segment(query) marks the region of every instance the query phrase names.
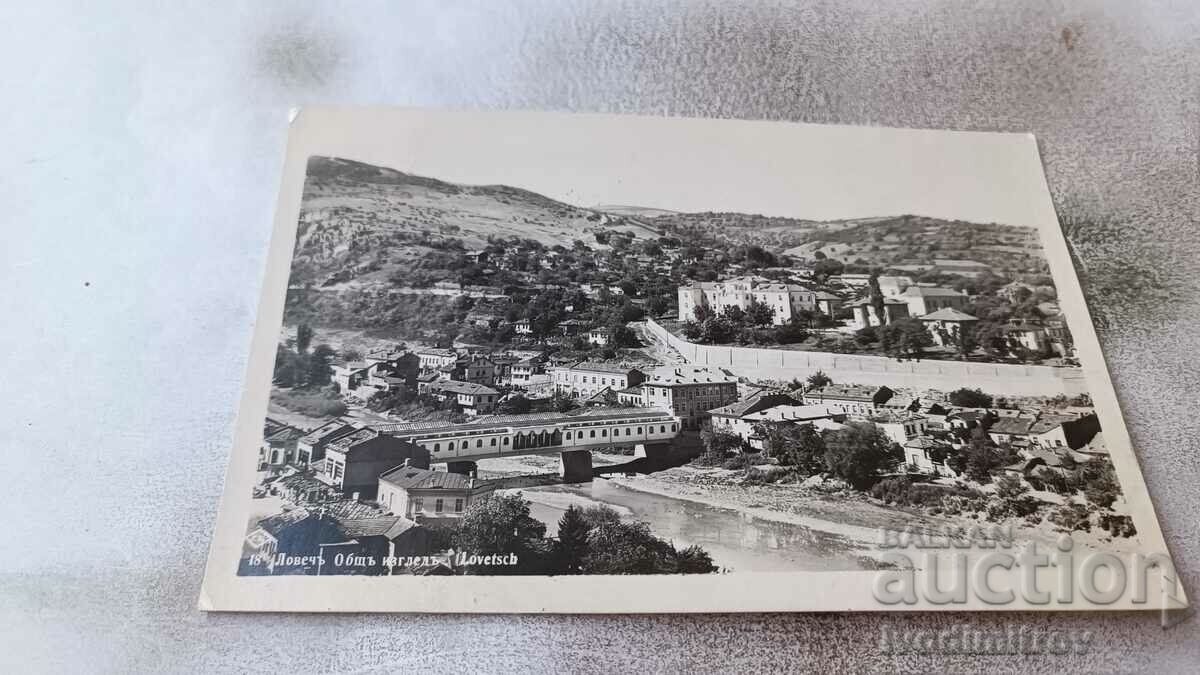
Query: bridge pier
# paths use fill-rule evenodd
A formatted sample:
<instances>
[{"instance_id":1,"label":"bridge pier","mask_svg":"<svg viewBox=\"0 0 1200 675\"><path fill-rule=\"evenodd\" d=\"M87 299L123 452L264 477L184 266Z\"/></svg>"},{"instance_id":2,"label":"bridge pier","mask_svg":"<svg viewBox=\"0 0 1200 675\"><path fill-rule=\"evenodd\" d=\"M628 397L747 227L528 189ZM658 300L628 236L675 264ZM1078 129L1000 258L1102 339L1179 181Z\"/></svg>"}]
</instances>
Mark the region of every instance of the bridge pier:
<instances>
[{"instance_id":1,"label":"bridge pier","mask_svg":"<svg viewBox=\"0 0 1200 675\"><path fill-rule=\"evenodd\" d=\"M638 458L645 458L653 460L664 459L667 455L671 445L667 443L652 443L646 444L640 443L635 446L634 456Z\"/></svg>"},{"instance_id":2,"label":"bridge pier","mask_svg":"<svg viewBox=\"0 0 1200 675\"><path fill-rule=\"evenodd\" d=\"M476 477L477 465L475 461L451 461L447 463L447 472L454 473L470 477Z\"/></svg>"},{"instance_id":3,"label":"bridge pier","mask_svg":"<svg viewBox=\"0 0 1200 675\"><path fill-rule=\"evenodd\" d=\"M589 482L593 479L592 459L590 451L586 450L560 451L560 474L566 483Z\"/></svg>"}]
</instances>

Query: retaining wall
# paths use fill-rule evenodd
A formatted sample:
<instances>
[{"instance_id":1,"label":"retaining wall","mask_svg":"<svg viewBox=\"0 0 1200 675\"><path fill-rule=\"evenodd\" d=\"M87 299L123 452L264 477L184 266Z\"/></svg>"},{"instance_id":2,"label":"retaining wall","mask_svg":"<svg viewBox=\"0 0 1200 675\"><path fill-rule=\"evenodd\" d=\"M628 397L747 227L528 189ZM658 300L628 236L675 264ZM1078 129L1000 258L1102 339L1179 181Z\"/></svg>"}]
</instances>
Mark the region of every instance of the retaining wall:
<instances>
[{"instance_id":1,"label":"retaining wall","mask_svg":"<svg viewBox=\"0 0 1200 675\"><path fill-rule=\"evenodd\" d=\"M962 387L979 388L990 394L1006 396L1052 396L1060 394L1072 396L1088 392L1086 380L1081 368L1028 365L976 363L937 360L901 361L887 357L730 346L701 345L689 342L673 334L652 320L647 318L646 324L651 333L674 348L688 362L727 368L737 374L751 379L802 380L818 370L825 372L836 382L933 389L949 391Z\"/></svg>"}]
</instances>

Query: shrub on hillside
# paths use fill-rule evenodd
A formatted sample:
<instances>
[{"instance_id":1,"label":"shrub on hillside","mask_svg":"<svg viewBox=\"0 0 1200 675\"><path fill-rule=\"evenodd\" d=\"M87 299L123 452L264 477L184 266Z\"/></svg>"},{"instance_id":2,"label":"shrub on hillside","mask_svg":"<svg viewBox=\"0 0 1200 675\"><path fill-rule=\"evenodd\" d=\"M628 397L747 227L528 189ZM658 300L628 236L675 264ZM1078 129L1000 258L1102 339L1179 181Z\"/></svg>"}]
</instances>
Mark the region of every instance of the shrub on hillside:
<instances>
[{"instance_id":1,"label":"shrub on hillside","mask_svg":"<svg viewBox=\"0 0 1200 675\"><path fill-rule=\"evenodd\" d=\"M289 391L277 393L274 398L276 402L289 410L311 417L331 417L343 415L347 412L347 406L330 390L322 391Z\"/></svg>"}]
</instances>

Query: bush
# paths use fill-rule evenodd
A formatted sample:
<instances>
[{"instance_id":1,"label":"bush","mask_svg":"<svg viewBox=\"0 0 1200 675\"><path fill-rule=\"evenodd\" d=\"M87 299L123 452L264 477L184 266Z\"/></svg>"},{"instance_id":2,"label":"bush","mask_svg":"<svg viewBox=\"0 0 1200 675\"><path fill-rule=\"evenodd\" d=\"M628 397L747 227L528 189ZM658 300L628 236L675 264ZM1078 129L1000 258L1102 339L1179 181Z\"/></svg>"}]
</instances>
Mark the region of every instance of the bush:
<instances>
[{"instance_id":1,"label":"bush","mask_svg":"<svg viewBox=\"0 0 1200 675\"><path fill-rule=\"evenodd\" d=\"M333 417L345 414L349 408L331 390L319 391L294 391L277 392L274 397L275 401L289 410L311 417Z\"/></svg>"},{"instance_id":2,"label":"bush","mask_svg":"<svg viewBox=\"0 0 1200 675\"><path fill-rule=\"evenodd\" d=\"M1125 515L1111 514L1101 514L1098 522L1099 526L1109 532L1112 537L1131 537L1136 535L1136 529L1130 517Z\"/></svg>"},{"instance_id":3,"label":"bush","mask_svg":"<svg viewBox=\"0 0 1200 675\"><path fill-rule=\"evenodd\" d=\"M737 454L721 462L721 467L728 470L745 469L752 467L758 458L757 456L748 454Z\"/></svg>"},{"instance_id":4,"label":"bush","mask_svg":"<svg viewBox=\"0 0 1200 675\"><path fill-rule=\"evenodd\" d=\"M871 496L886 503L907 506L920 506L943 509L948 513L954 514L966 510L974 510L970 505L982 498L978 491L923 483L913 483L908 478L895 477L884 479L872 486L869 492Z\"/></svg>"},{"instance_id":5,"label":"bush","mask_svg":"<svg viewBox=\"0 0 1200 675\"><path fill-rule=\"evenodd\" d=\"M1087 508L1080 504L1068 503L1057 508L1050 516L1050 521L1063 531L1090 531L1091 525Z\"/></svg>"}]
</instances>

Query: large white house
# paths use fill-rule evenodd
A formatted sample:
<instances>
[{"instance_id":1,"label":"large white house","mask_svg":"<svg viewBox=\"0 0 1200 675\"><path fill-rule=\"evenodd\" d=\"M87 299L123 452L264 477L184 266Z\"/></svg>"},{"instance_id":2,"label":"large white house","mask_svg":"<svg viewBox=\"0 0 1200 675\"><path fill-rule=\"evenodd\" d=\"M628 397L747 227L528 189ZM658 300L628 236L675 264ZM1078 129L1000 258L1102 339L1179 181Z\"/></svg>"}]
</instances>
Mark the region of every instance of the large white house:
<instances>
[{"instance_id":1,"label":"large white house","mask_svg":"<svg viewBox=\"0 0 1200 675\"><path fill-rule=\"evenodd\" d=\"M721 313L730 307L735 306L745 310L754 302L767 305L774 310L773 322L777 325L786 323L801 310L818 311L818 293L804 286L771 282L765 279L750 277L743 277L719 282L697 282L678 288L678 309L680 320L685 321L692 320L695 315L695 308L701 306L706 307L716 313Z\"/></svg>"}]
</instances>

